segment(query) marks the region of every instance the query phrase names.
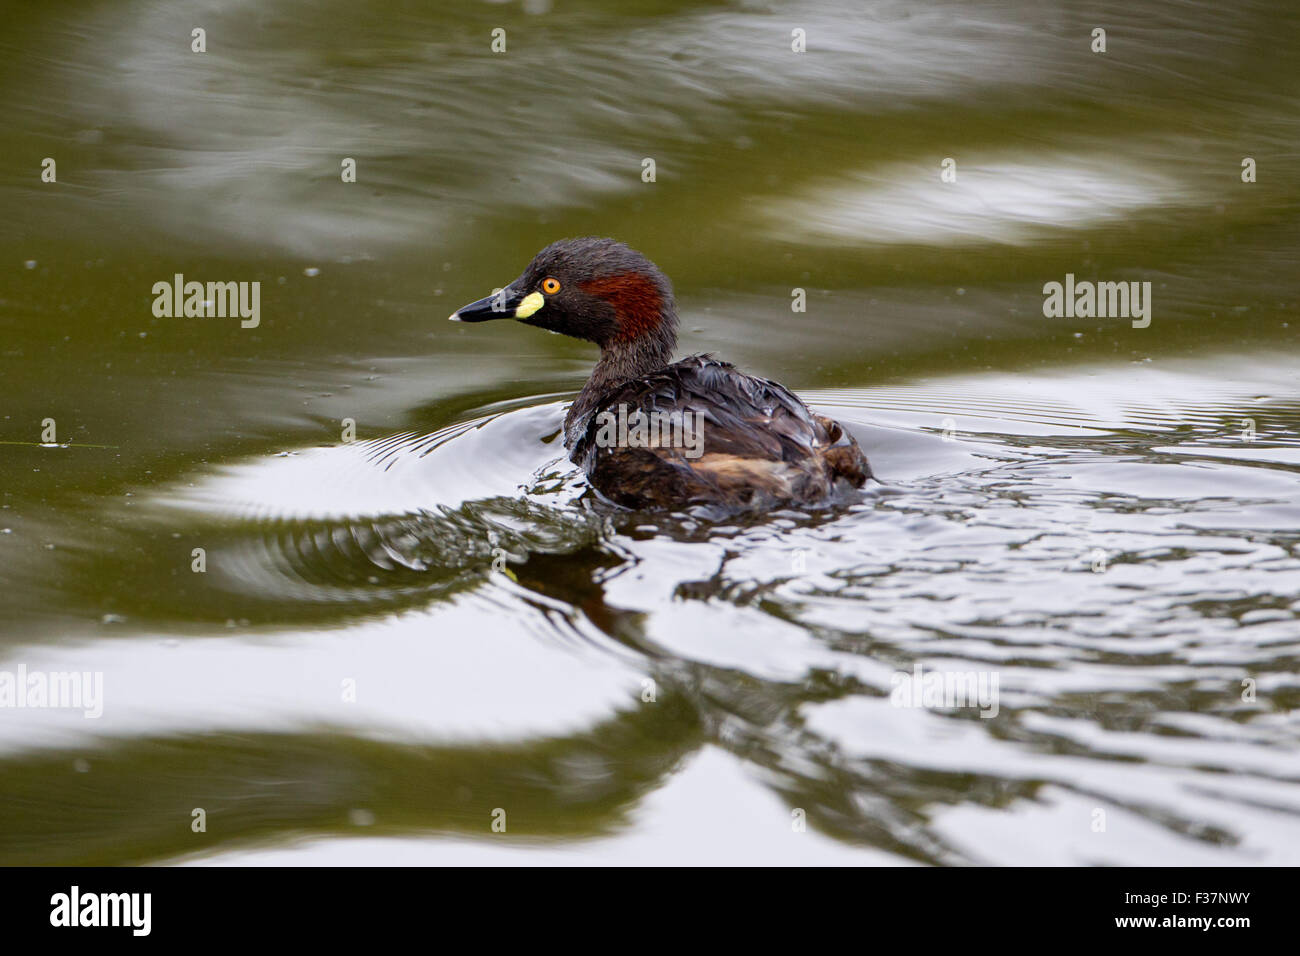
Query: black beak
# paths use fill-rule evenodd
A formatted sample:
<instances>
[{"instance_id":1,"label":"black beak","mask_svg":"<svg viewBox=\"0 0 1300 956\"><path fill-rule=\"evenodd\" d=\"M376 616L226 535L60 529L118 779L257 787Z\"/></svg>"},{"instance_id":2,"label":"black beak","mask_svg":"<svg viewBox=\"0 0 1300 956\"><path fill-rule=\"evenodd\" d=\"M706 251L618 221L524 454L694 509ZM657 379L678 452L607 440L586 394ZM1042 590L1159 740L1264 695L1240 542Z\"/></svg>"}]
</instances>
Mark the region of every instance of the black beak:
<instances>
[{"instance_id":1,"label":"black beak","mask_svg":"<svg viewBox=\"0 0 1300 956\"><path fill-rule=\"evenodd\" d=\"M525 298L522 293L509 286L497 292L460 308L449 317L450 321L479 322L495 319L512 319L517 317L517 310Z\"/></svg>"}]
</instances>

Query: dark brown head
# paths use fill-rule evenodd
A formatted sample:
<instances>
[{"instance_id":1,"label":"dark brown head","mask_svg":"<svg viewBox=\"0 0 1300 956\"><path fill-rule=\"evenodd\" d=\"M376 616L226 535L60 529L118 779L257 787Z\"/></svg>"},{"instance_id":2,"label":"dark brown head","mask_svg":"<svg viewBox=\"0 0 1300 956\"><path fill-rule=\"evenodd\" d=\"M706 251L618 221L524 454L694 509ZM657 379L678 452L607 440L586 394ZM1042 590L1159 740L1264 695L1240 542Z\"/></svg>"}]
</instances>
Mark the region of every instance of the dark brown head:
<instances>
[{"instance_id":1,"label":"dark brown head","mask_svg":"<svg viewBox=\"0 0 1300 956\"><path fill-rule=\"evenodd\" d=\"M665 364L675 347L677 322L671 284L665 275L646 257L613 239L592 237L560 240L541 250L520 276L497 293L463 307L449 317L454 321L476 322L507 317L554 332L590 341L607 351L631 350L661 354Z\"/></svg>"}]
</instances>

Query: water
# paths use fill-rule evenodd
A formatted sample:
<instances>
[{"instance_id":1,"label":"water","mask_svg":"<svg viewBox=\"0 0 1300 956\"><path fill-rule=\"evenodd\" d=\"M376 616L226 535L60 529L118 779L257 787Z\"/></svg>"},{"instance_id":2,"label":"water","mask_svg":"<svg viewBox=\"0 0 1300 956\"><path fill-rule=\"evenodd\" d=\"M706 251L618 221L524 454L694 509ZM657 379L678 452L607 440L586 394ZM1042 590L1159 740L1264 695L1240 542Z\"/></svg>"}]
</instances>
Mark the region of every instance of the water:
<instances>
[{"instance_id":1,"label":"water","mask_svg":"<svg viewBox=\"0 0 1300 956\"><path fill-rule=\"evenodd\" d=\"M1300 843L1300 393L1296 341L1300 17L1286 5L1104 4L1083 14L1064 4L474 4L436 12L414 3L227 3L16 6L0 55L5 163L0 215L0 671L103 673L103 716L58 709L0 708L0 863L774 862L1072 864L1295 864ZM549 240L612 234L647 252L674 280L683 318L682 352L711 351L791 387L853 431L882 481L849 506L727 520L615 513L590 500L557 440L564 407L594 361L589 346L508 323L456 328L445 315L512 277ZM1042 287L1065 278L1152 282L1152 320L1044 318ZM198 281L261 281L261 320L154 317L152 285L178 274ZM917 669L997 678L996 716L972 707L895 707L896 676ZM1107 28L1107 53L1089 51L1094 26ZM808 53L789 51L793 28L807 30ZM357 183L340 182L342 158L357 160ZM507 52L490 52L492 28L507 29ZM207 53L190 52L193 27L207 30ZM42 158L57 160L57 183L40 181Z\"/></svg>"}]
</instances>

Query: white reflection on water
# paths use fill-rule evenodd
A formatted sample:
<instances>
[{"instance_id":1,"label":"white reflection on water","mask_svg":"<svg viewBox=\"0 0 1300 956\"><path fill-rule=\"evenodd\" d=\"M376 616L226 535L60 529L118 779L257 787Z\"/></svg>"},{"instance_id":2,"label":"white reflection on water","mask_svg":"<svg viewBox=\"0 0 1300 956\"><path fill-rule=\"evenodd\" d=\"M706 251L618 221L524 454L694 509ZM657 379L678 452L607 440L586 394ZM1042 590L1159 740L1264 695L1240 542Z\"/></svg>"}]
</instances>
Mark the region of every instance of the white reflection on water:
<instances>
[{"instance_id":1,"label":"white reflection on water","mask_svg":"<svg viewBox=\"0 0 1300 956\"><path fill-rule=\"evenodd\" d=\"M465 595L430 612L414 612L335 628L295 629L224 628L180 640L150 633L128 637L82 634L74 647L42 645L12 648L0 670L22 661L30 670L103 672L106 702L100 719L84 720L79 711L40 709L0 712L0 751L11 753L34 747L72 746L93 749L109 738L209 732L294 732L326 727L337 733L388 740L475 744L578 732L638 703L639 673L614 648L601 655L567 641L567 652L559 652L544 614L526 603L493 592ZM510 628L484 628L483 621L500 613L503 600L510 604ZM345 699L345 680L355 692Z\"/></svg>"},{"instance_id":2,"label":"white reflection on water","mask_svg":"<svg viewBox=\"0 0 1300 956\"><path fill-rule=\"evenodd\" d=\"M871 848L847 846L812 830L794 832L789 824L790 813L775 794L753 785L753 770L731 755L710 747L692 758L665 785L648 794L630 816L629 825L615 835L572 843L511 843L505 836L488 842L457 839L370 839L360 830L355 838L306 841L297 845L232 851L198 858L199 864L223 866L282 866L441 865L474 866L659 865L668 866L701 865L771 866L778 863L790 865L906 865L910 862Z\"/></svg>"},{"instance_id":3,"label":"white reflection on water","mask_svg":"<svg viewBox=\"0 0 1300 956\"><path fill-rule=\"evenodd\" d=\"M491 415L450 426L428 435L400 434L377 439L290 451L271 459L225 465L201 483L172 489L159 502L169 508L208 510L249 517L284 518L340 518L413 514L441 506L457 506L468 500L520 496L531 484L536 473L552 467L561 474L573 471L556 437L563 420L563 408L557 403L520 409L506 415ZM455 454L439 453L454 440Z\"/></svg>"},{"instance_id":4,"label":"white reflection on water","mask_svg":"<svg viewBox=\"0 0 1300 956\"><path fill-rule=\"evenodd\" d=\"M801 239L808 242L898 243L1026 242L1062 229L1084 228L1122 221L1145 210L1201 201L1192 191L1169 176L1107 159L1060 155L1015 161L960 160L955 183L941 182L938 162L931 167L901 166L848 175L763 205L763 223L774 240Z\"/></svg>"}]
</instances>

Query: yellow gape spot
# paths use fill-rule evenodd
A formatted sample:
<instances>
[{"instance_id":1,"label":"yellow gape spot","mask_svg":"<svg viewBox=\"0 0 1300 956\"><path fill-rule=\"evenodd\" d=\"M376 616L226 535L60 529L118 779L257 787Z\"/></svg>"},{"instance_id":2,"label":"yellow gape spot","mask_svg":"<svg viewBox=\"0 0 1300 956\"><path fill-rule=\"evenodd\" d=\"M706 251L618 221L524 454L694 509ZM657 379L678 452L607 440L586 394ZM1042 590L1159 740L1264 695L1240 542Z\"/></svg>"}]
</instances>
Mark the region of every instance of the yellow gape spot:
<instances>
[{"instance_id":1,"label":"yellow gape spot","mask_svg":"<svg viewBox=\"0 0 1300 956\"><path fill-rule=\"evenodd\" d=\"M515 312L516 319L524 319L529 317L538 311L545 303L545 297L539 292L533 292L526 296L520 303Z\"/></svg>"}]
</instances>

